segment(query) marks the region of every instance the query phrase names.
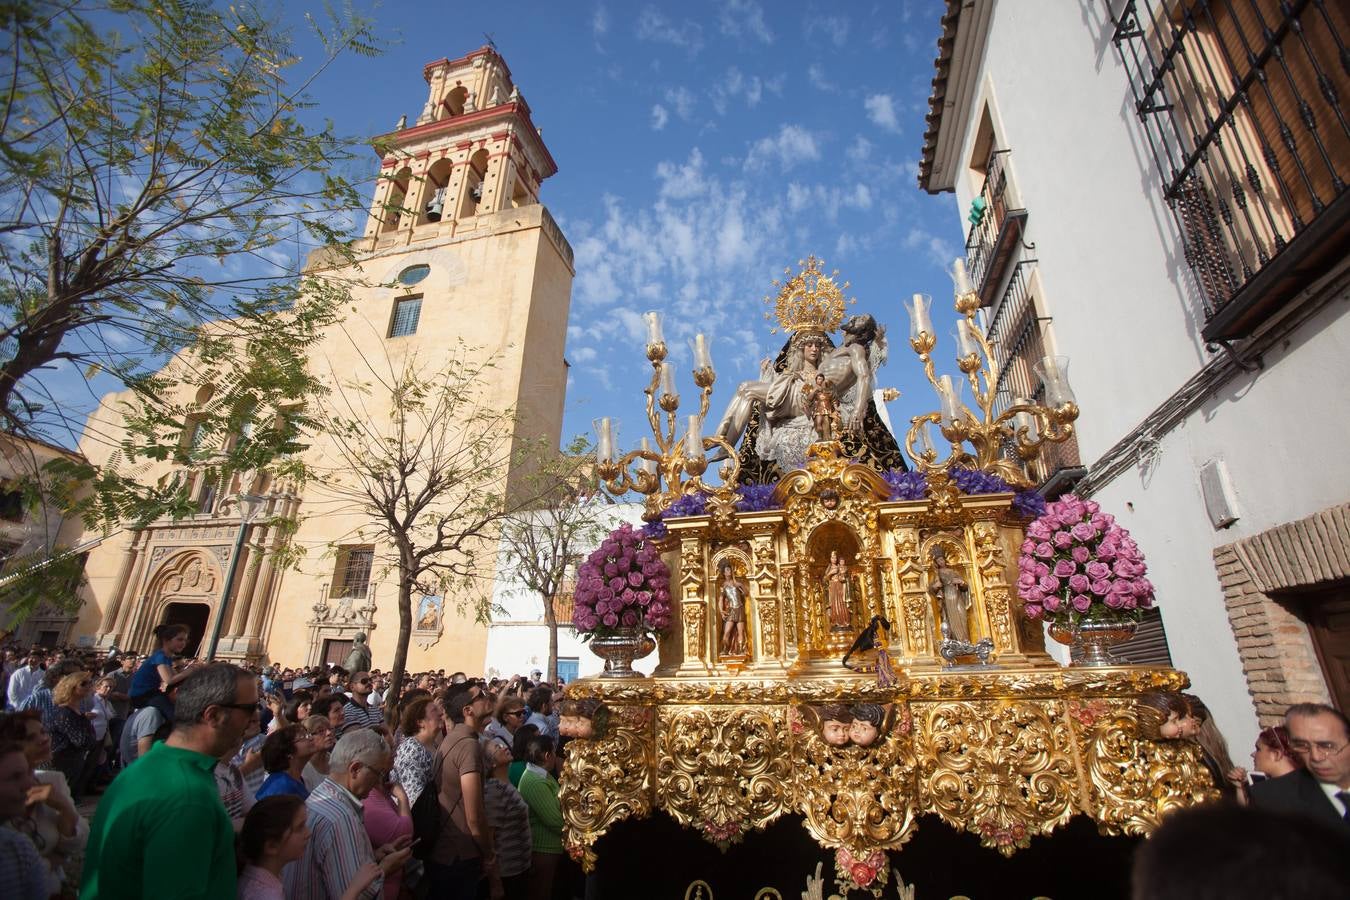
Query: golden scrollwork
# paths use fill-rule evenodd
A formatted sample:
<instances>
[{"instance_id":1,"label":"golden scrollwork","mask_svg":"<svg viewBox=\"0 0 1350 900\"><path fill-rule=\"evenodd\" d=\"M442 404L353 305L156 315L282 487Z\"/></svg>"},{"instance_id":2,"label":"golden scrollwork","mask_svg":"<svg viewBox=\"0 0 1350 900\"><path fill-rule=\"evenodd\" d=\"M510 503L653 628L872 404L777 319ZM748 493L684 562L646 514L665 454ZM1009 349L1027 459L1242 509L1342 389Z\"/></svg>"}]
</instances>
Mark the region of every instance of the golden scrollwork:
<instances>
[{"instance_id":1,"label":"golden scrollwork","mask_svg":"<svg viewBox=\"0 0 1350 900\"><path fill-rule=\"evenodd\" d=\"M1080 748L1088 780L1088 812L1106 833L1140 835L1150 833L1165 814L1175 809L1211 800L1218 796L1207 768L1203 765L1197 745L1182 741L1150 741L1137 738L1137 723L1131 704L1120 704L1108 712L1082 723Z\"/></svg>"},{"instance_id":2,"label":"golden scrollwork","mask_svg":"<svg viewBox=\"0 0 1350 900\"><path fill-rule=\"evenodd\" d=\"M1007 856L1028 845L1031 835L1048 834L1075 814L1075 768L1071 750L1073 736L1061 702L1028 700L956 702L915 705L916 751L922 805L954 827L978 834L982 844Z\"/></svg>"},{"instance_id":3,"label":"golden scrollwork","mask_svg":"<svg viewBox=\"0 0 1350 900\"><path fill-rule=\"evenodd\" d=\"M805 818L806 829L824 846L842 848L861 858L874 849L896 849L912 835L916 816L915 764L910 733L912 720L903 702L896 702L887 714L889 728L884 739L869 747L830 747L813 728L801 727L801 716L794 716L790 750L796 787L797 808Z\"/></svg>"},{"instance_id":4,"label":"golden scrollwork","mask_svg":"<svg viewBox=\"0 0 1350 900\"><path fill-rule=\"evenodd\" d=\"M567 755L560 783L559 797L564 813L564 842L570 854L588 870L595 864L594 843L615 823L630 816L641 818L650 814L652 807L652 772L646 761L653 758L653 722L650 709L642 707L617 707L612 709L604 739L577 741L585 746L585 751Z\"/></svg>"},{"instance_id":5,"label":"golden scrollwork","mask_svg":"<svg viewBox=\"0 0 1350 900\"><path fill-rule=\"evenodd\" d=\"M749 830L760 829L789 809L791 763L782 748L786 741L786 711L782 708L709 706L663 709L659 716L656 776L656 800L658 805L683 826L696 828L721 847L737 841Z\"/></svg>"}]
</instances>

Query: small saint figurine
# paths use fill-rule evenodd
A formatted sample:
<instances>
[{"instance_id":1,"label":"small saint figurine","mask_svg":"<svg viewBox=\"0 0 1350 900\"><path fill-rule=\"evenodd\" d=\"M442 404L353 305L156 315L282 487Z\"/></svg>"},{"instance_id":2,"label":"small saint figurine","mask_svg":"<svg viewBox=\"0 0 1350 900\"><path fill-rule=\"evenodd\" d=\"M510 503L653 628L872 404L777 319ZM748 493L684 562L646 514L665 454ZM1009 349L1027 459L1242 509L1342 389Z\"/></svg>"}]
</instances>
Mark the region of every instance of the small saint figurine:
<instances>
[{"instance_id":1,"label":"small saint figurine","mask_svg":"<svg viewBox=\"0 0 1350 900\"><path fill-rule=\"evenodd\" d=\"M971 602L967 583L960 572L948 564L944 550L939 546L934 546L930 554L934 565L934 573L929 585L929 591L941 600L943 612L941 630L945 638L965 644L970 643L967 615Z\"/></svg>"},{"instance_id":2,"label":"small saint figurine","mask_svg":"<svg viewBox=\"0 0 1350 900\"><path fill-rule=\"evenodd\" d=\"M830 563L825 572L828 603L828 617L832 631L846 631L850 629L851 623L848 594L848 567L836 551L831 550Z\"/></svg>"},{"instance_id":3,"label":"small saint figurine","mask_svg":"<svg viewBox=\"0 0 1350 900\"><path fill-rule=\"evenodd\" d=\"M841 428L841 420L836 393L823 374L815 374L814 385L807 384L803 389L808 411L818 440L823 441L834 440Z\"/></svg>"},{"instance_id":4,"label":"small saint figurine","mask_svg":"<svg viewBox=\"0 0 1350 900\"><path fill-rule=\"evenodd\" d=\"M724 559L719 565L718 610L723 624L721 636L721 652L723 656L744 655L746 651L746 602L748 595L748 585L737 576L730 561Z\"/></svg>"}]
</instances>

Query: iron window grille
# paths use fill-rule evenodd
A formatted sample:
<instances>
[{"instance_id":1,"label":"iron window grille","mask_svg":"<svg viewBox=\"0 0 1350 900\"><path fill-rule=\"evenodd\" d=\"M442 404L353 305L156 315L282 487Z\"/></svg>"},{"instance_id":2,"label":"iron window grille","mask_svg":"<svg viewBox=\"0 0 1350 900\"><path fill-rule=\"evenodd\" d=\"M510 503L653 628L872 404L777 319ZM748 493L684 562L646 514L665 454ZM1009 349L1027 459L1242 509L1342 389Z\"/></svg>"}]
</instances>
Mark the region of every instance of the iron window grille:
<instances>
[{"instance_id":1,"label":"iron window grille","mask_svg":"<svg viewBox=\"0 0 1350 900\"><path fill-rule=\"evenodd\" d=\"M971 225L965 246L967 271L982 305L988 305L1020 242L1027 214L1025 209L1013 207L1007 168L1009 149L991 151L985 166L985 181L976 202L982 204L983 214L979 222Z\"/></svg>"},{"instance_id":2,"label":"iron window grille","mask_svg":"<svg viewBox=\"0 0 1350 900\"><path fill-rule=\"evenodd\" d=\"M350 547L343 549L339 557L337 576L334 580L334 590L331 596L339 598L364 598L368 596L373 565L373 547Z\"/></svg>"},{"instance_id":3,"label":"iron window grille","mask_svg":"<svg viewBox=\"0 0 1350 900\"><path fill-rule=\"evenodd\" d=\"M1284 302L1341 259L1350 230L1350 201L1346 200L1346 176L1350 169L1350 132L1343 100L1350 91L1350 14L1344 4L1313 0L1126 0L1113 15L1112 41L1129 76L1134 107L1183 242L1184 255L1201 291L1206 341L1224 341L1248 336Z\"/></svg>"},{"instance_id":4,"label":"iron window grille","mask_svg":"<svg viewBox=\"0 0 1350 900\"><path fill-rule=\"evenodd\" d=\"M412 335L416 333L421 313L422 297L411 297L409 298L401 298L396 301L389 334L390 338Z\"/></svg>"}]
</instances>

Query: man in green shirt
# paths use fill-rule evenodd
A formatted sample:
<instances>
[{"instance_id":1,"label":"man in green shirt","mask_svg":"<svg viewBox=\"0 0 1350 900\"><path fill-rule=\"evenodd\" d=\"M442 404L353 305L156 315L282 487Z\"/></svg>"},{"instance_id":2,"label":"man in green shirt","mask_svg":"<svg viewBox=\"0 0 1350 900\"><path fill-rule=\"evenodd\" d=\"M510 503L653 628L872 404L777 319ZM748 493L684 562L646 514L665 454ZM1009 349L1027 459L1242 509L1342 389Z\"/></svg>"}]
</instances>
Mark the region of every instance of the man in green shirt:
<instances>
[{"instance_id":1,"label":"man in green shirt","mask_svg":"<svg viewBox=\"0 0 1350 900\"><path fill-rule=\"evenodd\" d=\"M252 718L258 713L255 676L231 664L208 665L191 674L179 687L174 710L174 730L165 742L154 746L116 778L100 802L89 834L80 900L115 900L119 898L215 898L233 900L236 896L235 834L214 782L213 769L221 756L236 751Z\"/></svg>"}]
</instances>

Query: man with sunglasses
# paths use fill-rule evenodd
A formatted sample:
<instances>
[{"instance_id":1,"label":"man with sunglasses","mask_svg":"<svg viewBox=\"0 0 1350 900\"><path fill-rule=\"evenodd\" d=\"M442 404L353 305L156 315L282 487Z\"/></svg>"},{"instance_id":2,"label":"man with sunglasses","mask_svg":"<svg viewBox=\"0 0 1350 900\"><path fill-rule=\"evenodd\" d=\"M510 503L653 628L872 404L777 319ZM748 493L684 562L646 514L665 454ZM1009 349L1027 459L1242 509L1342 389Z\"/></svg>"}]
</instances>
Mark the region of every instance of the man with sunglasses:
<instances>
[{"instance_id":1,"label":"man with sunglasses","mask_svg":"<svg viewBox=\"0 0 1350 900\"><path fill-rule=\"evenodd\" d=\"M370 671L358 671L351 674L347 684L349 698L343 707L344 718L340 734L344 735L352 730L384 724L383 711L369 702L373 688L373 681Z\"/></svg>"},{"instance_id":2,"label":"man with sunglasses","mask_svg":"<svg viewBox=\"0 0 1350 900\"><path fill-rule=\"evenodd\" d=\"M1303 767L1283 776L1254 784L1249 788L1252 805L1312 816L1350 836L1350 724L1344 714L1330 706L1314 703L1291 706L1285 715L1291 750Z\"/></svg>"},{"instance_id":3,"label":"man with sunglasses","mask_svg":"<svg viewBox=\"0 0 1350 900\"><path fill-rule=\"evenodd\" d=\"M128 898L190 896L231 900L237 895L233 827L223 805L213 774L218 760L238 747L258 710L257 684L253 674L224 662L196 668L177 688L173 732L115 779L100 803L90 830L80 896L86 900Z\"/></svg>"}]
</instances>

